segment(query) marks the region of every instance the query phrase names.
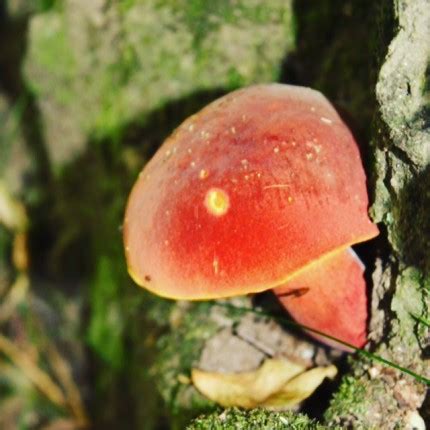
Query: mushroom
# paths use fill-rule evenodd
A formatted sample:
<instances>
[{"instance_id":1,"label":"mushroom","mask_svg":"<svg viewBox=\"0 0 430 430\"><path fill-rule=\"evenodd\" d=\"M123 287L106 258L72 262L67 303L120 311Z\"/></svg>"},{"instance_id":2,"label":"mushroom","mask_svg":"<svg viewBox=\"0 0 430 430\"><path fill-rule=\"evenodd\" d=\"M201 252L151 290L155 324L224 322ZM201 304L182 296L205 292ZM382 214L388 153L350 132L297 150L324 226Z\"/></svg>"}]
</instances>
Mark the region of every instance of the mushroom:
<instances>
[{"instance_id":1,"label":"mushroom","mask_svg":"<svg viewBox=\"0 0 430 430\"><path fill-rule=\"evenodd\" d=\"M309 265L306 269L284 285L276 288L274 292L288 312L300 323L348 343L353 346L360 347L366 343L367 303L366 296L366 284L363 274L364 266L352 249L348 248L329 257L320 264ZM309 334L328 345L349 351L351 348L311 331Z\"/></svg>"},{"instance_id":2,"label":"mushroom","mask_svg":"<svg viewBox=\"0 0 430 430\"><path fill-rule=\"evenodd\" d=\"M378 228L368 219L366 181L357 145L351 133L327 99L320 92L307 88L278 84L267 84L248 87L231 93L215 101L183 122L165 142L142 171L130 195L124 221L124 240L128 270L136 283L161 296L174 299L199 300L222 298L274 289L275 294L298 322L359 347L365 342L366 322L366 296L362 265L349 251L350 246L370 239L378 234Z\"/></svg>"}]
</instances>

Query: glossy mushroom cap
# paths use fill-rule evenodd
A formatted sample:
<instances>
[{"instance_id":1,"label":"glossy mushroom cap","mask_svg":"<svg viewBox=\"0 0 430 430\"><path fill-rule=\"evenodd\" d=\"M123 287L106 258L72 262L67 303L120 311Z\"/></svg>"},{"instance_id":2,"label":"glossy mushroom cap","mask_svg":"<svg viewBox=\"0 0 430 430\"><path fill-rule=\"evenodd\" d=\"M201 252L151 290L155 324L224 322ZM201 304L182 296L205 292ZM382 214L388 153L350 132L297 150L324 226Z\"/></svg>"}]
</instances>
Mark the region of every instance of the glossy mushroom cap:
<instances>
[{"instance_id":1,"label":"glossy mushroom cap","mask_svg":"<svg viewBox=\"0 0 430 430\"><path fill-rule=\"evenodd\" d=\"M162 146L141 173L129 198L124 224L124 239L129 273L138 284L161 296L172 298L197 300L226 297L263 291L286 283L305 270L311 264L326 259L353 244L367 240L377 235L378 231L367 215L368 202L365 176L356 142L348 129L332 106L322 94L311 89L279 84L269 84L249 87L229 94L217 100L184 122Z\"/></svg>"}]
</instances>

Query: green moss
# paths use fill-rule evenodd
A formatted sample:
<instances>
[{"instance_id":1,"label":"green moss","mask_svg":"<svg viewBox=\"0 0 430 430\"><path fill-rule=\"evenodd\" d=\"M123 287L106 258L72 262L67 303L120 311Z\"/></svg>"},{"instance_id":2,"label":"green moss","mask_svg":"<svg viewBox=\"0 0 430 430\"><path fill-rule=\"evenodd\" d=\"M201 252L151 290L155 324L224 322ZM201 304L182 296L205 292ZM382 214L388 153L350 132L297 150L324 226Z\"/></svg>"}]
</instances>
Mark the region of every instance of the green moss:
<instances>
[{"instance_id":1,"label":"green moss","mask_svg":"<svg viewBox=\"0 0 430 430\"><path fill-rule=\"evenodd\" d=\"M198 418L187 427L187 430L282 430L323 430L327 428L304 415L291 412L273 412L262 409L258 409L249 411L244 411L237 409L228 409L222 412L217 412L207 416ZM329 427L335 429L338 427Z\"/></svg>"},{"instance_id":2,"label":"green moss","mask_svg":"<svg viewBox=\"0 0 430 430\"><path fill-rule=\"evenodd\" d=\"M69 104L77 98L73 91L73 86L72 82L76 72L76 62L70 49L64 17L56 12L47 12L32 19L32 25L33 27L31 33L34 40L30 47L31 55L37 58L34 73L41 74L40 81L36 79L30 82L32 89L39 95L43 97L45 92L49 87L49 82L46 78L50 79L53 84L55 83L55 87L50 88L54 91L54 95L60 104L65 105Z\"/></svg>"},{"instance_id":3,"label":"green moss","mask_svg":"<svg viewBox=\"0 0 430 430\"><path fill-rule=\"evenodd\" d=\"M60 134L68 147L90 136L99 140L106 138L118 138L130 123L145 124L150 113L171 102L201 91L228 90L242 85L277 79L282 58L294 47L291 3L278 0L230 3L224 0L206 1L196 0L190 1L130 0L126 2L110 2L104 11L95 7L82 8L78 2L62 10L55 8L35 16L30 23L28 50L24 68L27 81L44 103L40 105L47 132L48 144ZM74 129L74 133L64 133L64 127Z\"/></svg>"},{"instance_id":4,"label":"green moss","mask_svg":"<svg viewBox=\"0 0 430 430\"><path fill-rule=\"evenodd\" d=\"M101 256L97 265L95 277L92 282L91 297L91 317L88 329L88 342L102 359L109 363L114 368L121 368L124 358L123 334L124 326L123 312L121 308L121 304L120 289L118 283L118 278L111 260L107 257Z\"/></svg>"},{"instance_id":5,"label":"green moss","mask_svg":"<svg viewBox=\"0 0 430 430\"><path fill-rule=\"evenodd\" d=\"M325 421L332 424L335 417L348 415L359 416L363 414L367 409L366 396L367 389L366 384L357 378L350 376L343 377L343 379L330 404L330 407L325 415Z\"/></svg>"},{"instance_id":6,"label":"green moss","mask_svg":"<svg viewBox=\"0 0 430 430\"><path fill-rule=\"evenodd\" d=\"M423 299L423 286L424 282L421 272L414 268L409 267L402 271L397 280L397 287L392 300L391 308L396 314L398 321L393 322L393 328L392 333L393 337L392 341L393 347L400 345L403 350L408 349L413 350L417 348L417 337L421 332L421 337L426 335L427 329L418 323L414 317L426 315L427 309L425 296Z\"/></svg>"},{"instance_id":7,"label":"green moss","mask_svg":"<svg viewBox=\"0 0 430 430\"><path fill-rule=\"evenodd\" d=\"M9 17L13 19L18 18L32 14L32 13L49 11L60 6L62 0L4 0L4 3L6 3L6 10Z\"/></svg>"},{"instance_id":8,"label":"green moss","mask_svg":"<svg viewBox=\"0 0 430 430\"><path fill-rule=\"evenodd\" d=\"M203 0L192 0L190 1L172 1L168 2L170 7L179 15L193 36L193 45L195 50L198 52L202 42L208 33L215 31L223 22L231 22L233 15L233 8L230 7L228 0L215 0L210 2Z\"/></svg>"},{"instance_id":9,"label":"green moss","mask_svg":"<svg viewBox=\"0 0 430 430\"><path fill-rule=\"evenodd\" d=\"M157 383L158 389L168 408L169 413L172 418L172 425L181 430L190 419L201 413L212 411L216 408L215 404L202 396L197 391L192 385L186 382L190 375L192 367L196 365L205 342L221 328L213 317L213 312L220 312L219 308L214 309L211 302L179 304L171 307L168 319L172 323L168 331L157 340L157 361L151 369L151 375ZM234 322L239 318L239 314L234 314L229 311L222 310L224 316ZM161 314L157 311L151 315ZM153 310L161 307L155 306ZM165 316L162 321L166 320Z\"/></svg>"}]
</instances>

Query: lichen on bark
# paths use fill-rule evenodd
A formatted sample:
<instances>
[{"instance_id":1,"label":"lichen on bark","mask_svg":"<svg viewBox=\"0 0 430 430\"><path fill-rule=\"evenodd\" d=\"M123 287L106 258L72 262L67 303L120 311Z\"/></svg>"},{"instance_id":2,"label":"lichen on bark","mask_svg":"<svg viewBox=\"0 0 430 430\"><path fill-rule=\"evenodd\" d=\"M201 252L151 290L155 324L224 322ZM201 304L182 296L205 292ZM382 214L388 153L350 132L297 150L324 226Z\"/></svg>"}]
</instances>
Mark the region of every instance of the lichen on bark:
<instances>
[{"instance_id":1,"label":"lichen on bark","mask_svg":"<svg viewBox=\"0 0 430 430\"><path fill-rule=\"evenodd\" d=\"M176 409L185 413L190 406L187 386L179 383L169 370L173 366L168 352L176 353L172 346L183 347L180 360L190 366L199 344L198 333L204 337L205 330L185 332L181 330L163 338L168 325L163 319L170 311L160 312L158 320L147 318L153 308L171 308L164 301L150 298L141 291L131 287L124 263L119 229L128 190L142 165L160 143L182 119L229 90L256 82L272 81L278 76L282 59L294 46L294 31L290 1L189 1L132 0L121 2L102 0L90 1L82 0L48 1L40 8L33 8L28 23L27 47L22 66L25 83L34 96L40 116L43 142L53 173L54 185L48 207L50 215L35 220L47 231L58 228L59 234L44 252L49 266L62 267L71 261L82 269L82 275L88 285L89 318L86 322L86 339L91 349L91 361L98 370L95 378L93 412L102 426L117 422L154 428L162 410L174 426ZM153 395L155 377L166 401L163 407L157 395ZM155 339L159 338L166 348L157 362ZM188 342L179 341L179 333L183 333ZM127 398L136 406L131 408Z\"/></svg>"},{"instance_id":2,"label":"lichen on bark","mask_svg":"<svg viewBox=\"0 0 430 430\"><path fill-rule=\"evenodd\" d=\"M430 151L428 74L430 59L430 10L426 1L399 0L394 2L395 22L395 35L388 48L388 52L380 70L376 87L377 107L372 139L373 162L371 166L373 177L369 186L374 189L374 201L371 212L381 228L382 237L375 271L373 275L372 316L370 327L371 349L381 356L428 378L430 374L428 355L429 337L428 328L418 321L416 317L428 319L429 313L429 224L430 202L428 190L430 185ZM358 428L413 428L413 423L423 423L418 411L424 401L426 386L412 378L386 367L358 361L354 364L355 380L345 379L326 416L329 422L352 425ZM357 400L349 404L350 395L343 395L351 383L363 392L363 401ZM428 419L428 411L420 411Z\"/></svg>"},{"instance_id":3,"label":"lichen on bark","mask_svg":"<svg viewBox=\"0 0 430 430\"><path fill-rule=\"evenodd\" d=\"M118 137L131 123L146 124L152 111L162 108L165 104L185 97L192 93L217 89L227 90L255 82L270 81L276 78L282 58L293 46L293 34L291 1L250 2L240 1L232 5L222 0L208 2L199 0L187 1L134 0L123 2L67 0L31 17L28 50L24 67L27 82L36 93L46 128L45 134L51 157L55 165L62 165L84 150L88 137Z\"/></svg>"}]
</instances>

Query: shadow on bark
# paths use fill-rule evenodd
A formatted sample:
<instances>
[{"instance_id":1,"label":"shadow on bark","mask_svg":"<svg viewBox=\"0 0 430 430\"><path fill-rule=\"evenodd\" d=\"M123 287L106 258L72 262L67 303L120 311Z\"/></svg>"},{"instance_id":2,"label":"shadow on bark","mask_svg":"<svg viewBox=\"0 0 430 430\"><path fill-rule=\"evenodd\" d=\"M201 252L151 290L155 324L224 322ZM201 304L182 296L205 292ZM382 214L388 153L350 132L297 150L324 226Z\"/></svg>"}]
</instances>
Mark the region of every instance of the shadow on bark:
<instances>
[{"instance_id":1,"label":"shadow on bark","mask_svg":"<svg viewBox=\"0 0 430 430\"><path fill-rule=\"evenodd\" d=\"M370 140L371 126L376 106L376 100L374 90L376 84L378 67L385 55L388 44L392 37L394 14L391 4L380 5L370 0L363 1L355 0L321 0L317 4L311 0L296 0L293 5L297 24L297 47L296 52L284 59L281 78L283 82L307 86L320 90L338 107L345 120L358 137L359 142L366 142ZM383 23L377 21L381 15L385 18Z\"/></svg>"},{"instance_id":2,"label":"shadow on bark","mask_svg":"<svg viewBox=\"0 0 430 430\"><path fill-rule=\"evenodd\" d=\"M33 210L35 228L31 231L30 242L34 256L33 267L37 268L37 276L52 280L54 285L62 285L64 294L84 296L87 303L83 327L89 327L94 316L94 299L106 293L98 289L96 272L101 258L108 260L115 291L111 291L97 311L108 316L112 301L117 301L123 313L121 318L125 325L118 341L122 352L120 361L114 366L92 349L88 350L90 386L95 390L88 397L96 428L111 429L118 428L118 423L127 428L141 428L143 418L137 415L142 408L142 396L148 398L144 420L149 428L158 428L156 423L163 423L172 411L166 410L167 406L161 404L154 388L154 382L147 373L156 358L154 344L142 353L142 338L151 337L158 338L161 328L145 318L144 314L149 311L143 292L131 287L123 256L121 225L127 196L143 164L149 160L168 135L186 118L229 90L220 88L207 91L201 91L171 102L147 115L142 125L140 117L124 126L123 133L120 138L88 141L83 154L64 167L54 181L52 194L48 205L45 200ZM130 368L144 375L140 394L135 392L139 374L130 375ZM76 291L76 286L88 285L87 290Z\"/></svg>"},{"instance_id":3,"label":"shadow on bark","mask_svg":"<svg viewBox=\"0 0 430 430\"><path fill-rule=\"evenodd\" d=\"M0 6L0 38L2 45L0 55L0 87L4 92L11 105L21 104L23 106L20 121L20 125L28 152L33 157L35 170L34 177L28 179L28 184L32 185L35 181L42 191L50 188L52 180L51 167L44 139L42 121L35 97L24 81L21 71L27 48L27 33L30 16L26 15L13 19L8 16L6 10L6 2L2 2Z\"/></svg>"},{"instance_id":4,"label":"shadow on bark","mask_svg":"<svg viewBox=\"0 0 430 430\"><path fill-rule=\"evenodd\" d=\"M429 215L430 211L430 165L421 172L416 174L415 178L400 192L399 199L402 203L399 207L399 213L394 215L397 221L396 227L396 231L399 236L398 244L402 247L398 250L407 265L414 266L418 268L428 275L430 272L430 238L428 232L430 232L430 219ZM415 225L419 225L420 229L410 229L411 219Z\"/></svg>"}]
</instances>

